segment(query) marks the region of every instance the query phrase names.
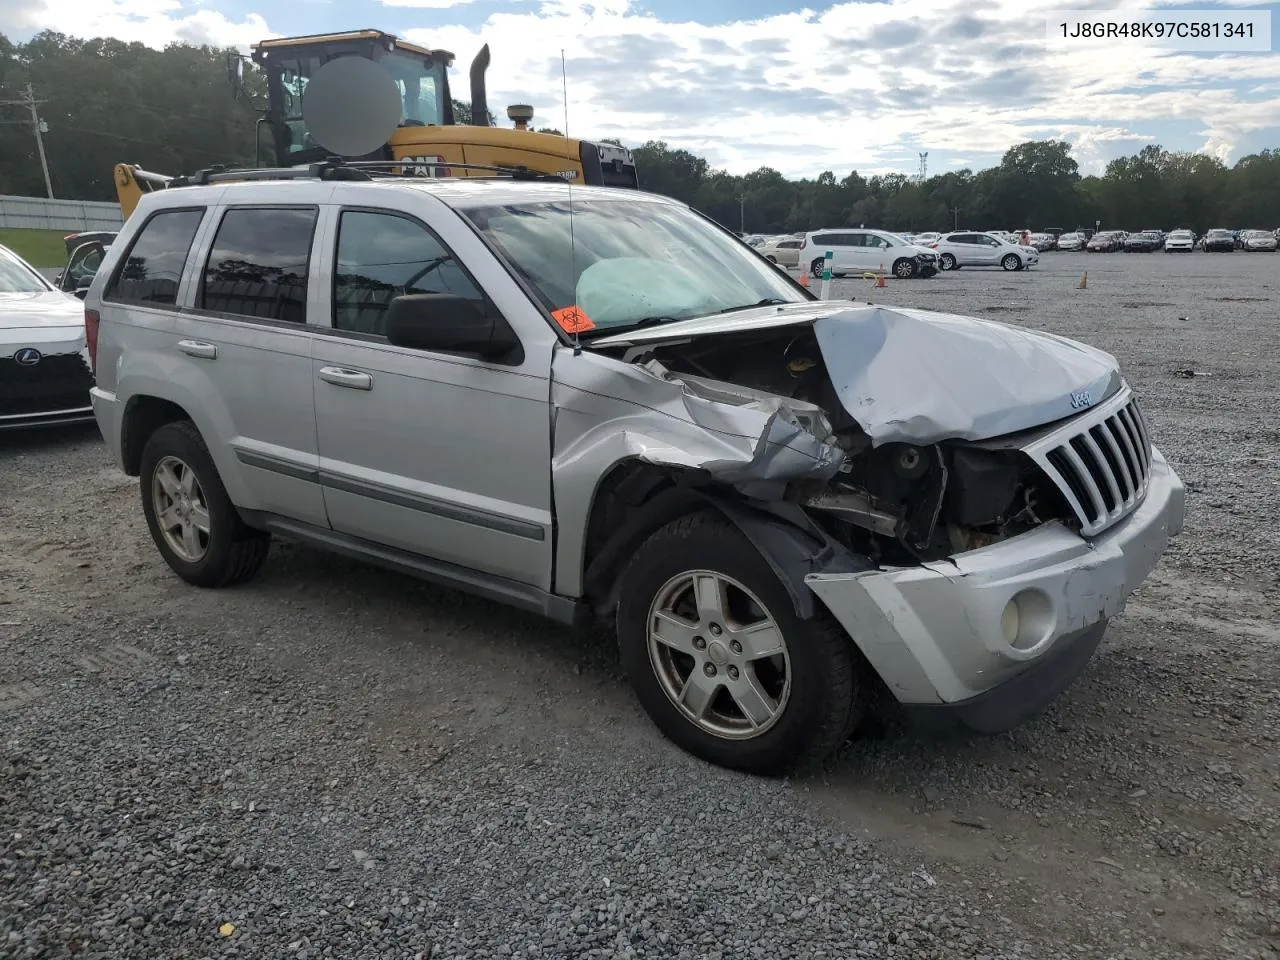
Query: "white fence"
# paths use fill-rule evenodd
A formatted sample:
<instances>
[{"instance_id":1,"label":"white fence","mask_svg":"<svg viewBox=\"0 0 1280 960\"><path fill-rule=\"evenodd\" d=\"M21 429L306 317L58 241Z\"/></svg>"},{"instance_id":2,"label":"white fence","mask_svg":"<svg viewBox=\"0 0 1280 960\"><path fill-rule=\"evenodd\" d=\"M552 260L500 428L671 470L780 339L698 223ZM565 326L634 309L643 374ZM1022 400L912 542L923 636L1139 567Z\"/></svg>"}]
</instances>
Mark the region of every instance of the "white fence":
<instances>
[{"instance_id":1,"label":"white fence","mask_svg":"<svg viewBox=\"0 0 1280 960\"><path fill-rule=\"evenodd\" d=\"M69 233L93 230L118 230L122 223L120 208L116 203L49 199L0 195L0 228L65 230Z\"/></svg>"}]
</instances>

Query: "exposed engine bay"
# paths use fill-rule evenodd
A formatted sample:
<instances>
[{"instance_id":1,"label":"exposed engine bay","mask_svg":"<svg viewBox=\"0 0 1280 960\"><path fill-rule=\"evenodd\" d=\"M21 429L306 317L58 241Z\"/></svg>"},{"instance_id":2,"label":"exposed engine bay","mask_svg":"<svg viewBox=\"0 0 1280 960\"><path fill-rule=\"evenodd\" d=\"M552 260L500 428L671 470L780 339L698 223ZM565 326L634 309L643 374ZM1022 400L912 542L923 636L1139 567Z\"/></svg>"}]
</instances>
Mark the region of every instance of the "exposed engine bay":
<instances>
[{"instance_id":1,"label":"exposed engine bay","mask_svg":"<svg viewBox=\"0 0 1280 960\"><path fill-rule=\"evenodd\" d=\"M1074 514L1054 484L1016 446L947 439L927 446L889 441L878 446L846 410L833 385L812 327L804 325L690 339L675 343L608 351L676 379L683 375L746 388L816 406L828 417L831 434L827 439L844 452L837 472L829 479L800 478L787 483L784 498L798 504L835 539L878 564L897 565L933 561L1004 540L1055 519L1074 525Z\"/></svg>"}]
</instances>

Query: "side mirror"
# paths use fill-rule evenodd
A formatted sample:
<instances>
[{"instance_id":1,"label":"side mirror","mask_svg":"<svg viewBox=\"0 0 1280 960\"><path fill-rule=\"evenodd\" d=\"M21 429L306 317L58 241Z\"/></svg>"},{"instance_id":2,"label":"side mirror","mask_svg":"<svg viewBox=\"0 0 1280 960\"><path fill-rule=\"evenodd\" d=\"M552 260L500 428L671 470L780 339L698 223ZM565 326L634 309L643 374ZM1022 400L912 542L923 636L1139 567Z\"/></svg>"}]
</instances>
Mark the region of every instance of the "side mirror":
<instances>
[{"instance_id":1,"label":"side mirror","mask_svg":"<svg viewBox=\"0 0 1280 960\"><path fill-rule=\"evenodd\" d=\"M60 288L62 283L63 277L63 272L59 272L55 277L53 281L54 285Z\"/></svg>"},{"instance_id":2,"label":"side mirror","mask_svg":"<svg viewBox=\"0 0 1280 960\"><path fill-rule=\"evenodd\" d=\"M94 275L90 274L79 279L75 291L75 296L83 300L85 299L94 279Z\"/></svg>"},{"instance_id":3,"label":"side mirror","mask_svg":"<svg viewBox=\"0 0 1280 960\"><path fill-rule=\"evenodd\" d=\"M484 313L472 300L450 294L409 294L394 298L388 307L385 323L385 334L391 344L416 349L477 356L482 359L517 363L524 358L520 342L506 322L501 318Z\"/></svg>"}]
</instances>

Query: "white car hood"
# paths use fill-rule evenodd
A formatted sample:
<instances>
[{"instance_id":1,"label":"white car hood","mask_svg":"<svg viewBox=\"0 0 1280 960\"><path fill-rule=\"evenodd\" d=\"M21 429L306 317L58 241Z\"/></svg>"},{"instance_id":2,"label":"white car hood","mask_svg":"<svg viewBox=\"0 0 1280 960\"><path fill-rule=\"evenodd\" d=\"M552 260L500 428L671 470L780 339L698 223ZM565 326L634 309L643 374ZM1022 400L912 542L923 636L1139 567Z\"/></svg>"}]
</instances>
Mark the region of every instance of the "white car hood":
<instances>
[{"instance_id":1,"label":"white car hood","mask_svg":"<svg viewBox=\"0 0 1280 960\"><path fill-rule=\"evenodd\" d=\"M921 310L884 306L819 302L757 309L645 328L591 341L593 347L676 344L691 338L805 324L812 325L833 385L843 407L878 445L891 442L932 443L947 439L983 440L1041 426L1070 416L1105 399L1123 385L1117 361L1108 353L1055 335L1018 328L1000 322Z\"/></svg>"},{"instance_id":2,"label":"white car hood","mask_svg":"<svg viewBox=\"0 0 1280 960\"><path fill-rule=\"evenodd\" d=\"M27 346L35 347L47 353L77 352L84 333L84 303L71 295L56 291L25 293L0 293L0 356L8 356L16 349Z\"/></svg>"}]
</instances>

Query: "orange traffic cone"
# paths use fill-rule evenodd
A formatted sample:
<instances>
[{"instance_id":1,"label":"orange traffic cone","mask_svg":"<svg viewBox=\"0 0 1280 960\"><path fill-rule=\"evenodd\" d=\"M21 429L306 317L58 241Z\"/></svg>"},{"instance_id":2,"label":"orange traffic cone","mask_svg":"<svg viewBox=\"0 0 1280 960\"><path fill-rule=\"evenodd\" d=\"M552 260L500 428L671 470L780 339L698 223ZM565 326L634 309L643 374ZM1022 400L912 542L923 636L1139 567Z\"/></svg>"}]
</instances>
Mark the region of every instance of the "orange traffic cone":
<instances>
[{"instance_id":1,"label":"orange traffic cone","mask_svg":"<svg viewBox=\"0 0 1280 960\"><path fill-rule=\"evenodd\" d=\"M875 286L877 289L886 288L885 275L883 265L881 263Z\"/></svg>"},{"instance_id":2,"label":"orange traffic cone","mask_svg":"<svg viewBox=\"0 0 1280 960\"><path fill-rule=\"evenodd\" d=\"M1082 276L1078 284L1077 289L1087 289L1087 270L1082 275Z\"/></svg>"},{"instance_id":3,"label":"orange traffic cone","mask_svg":"<svg viewBox=\"0 0 1280 960\"><path fill-rule=\"evenodd\" d=\"M807 289L809 286L809 279L808 270L802 268L799 277L799 282L801 286Z\"/></svg>"}]
</instances>

